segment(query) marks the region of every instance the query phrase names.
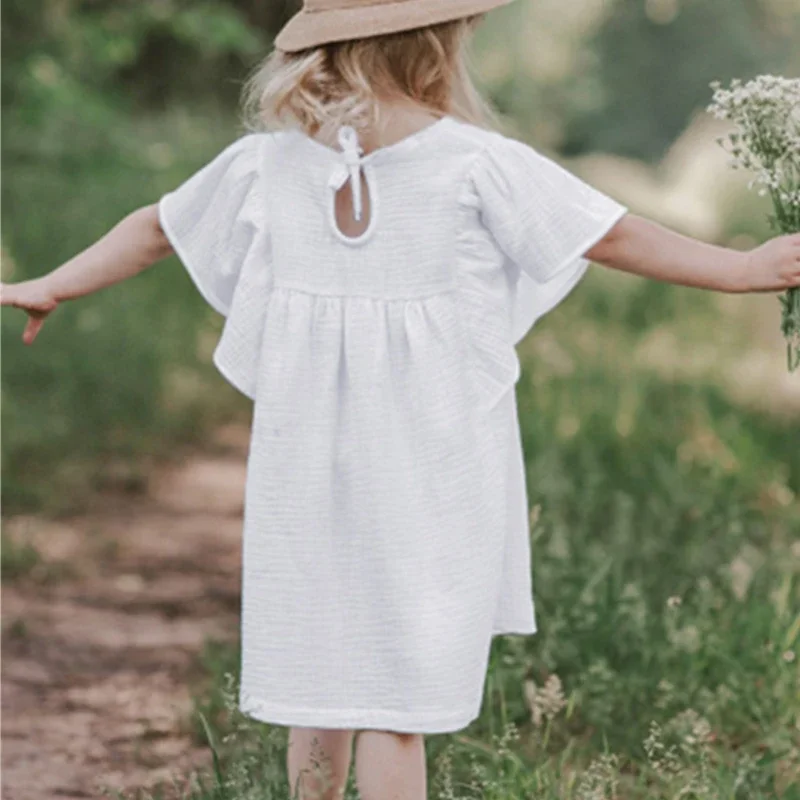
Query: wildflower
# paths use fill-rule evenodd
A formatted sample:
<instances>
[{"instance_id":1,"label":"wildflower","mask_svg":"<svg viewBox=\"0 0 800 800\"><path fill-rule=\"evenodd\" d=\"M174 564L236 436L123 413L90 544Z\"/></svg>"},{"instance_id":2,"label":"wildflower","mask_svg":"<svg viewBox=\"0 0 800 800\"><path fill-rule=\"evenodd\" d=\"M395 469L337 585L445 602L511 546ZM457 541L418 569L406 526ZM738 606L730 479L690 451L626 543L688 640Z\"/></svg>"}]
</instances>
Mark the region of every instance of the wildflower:
<instances>
[{"instance_id":1,"label":"wildflower","mask_svg":"<svg viewBox=\"0 0 800 800\"><path fill-rule=\"evenodd\" d=\"M692 750L703 746L711 740L711 730L710 725L706 719L702 717L693 709L687 709L676 716L671 723L674 728L683 732L682 742L687 750Z\"/></svg>"},{"instance_id":2,"label":"wildflower","mask_svg":"<svg viewBox=\"0 0 800 800\"><path fill-rule=\"evenodd\" d=\"M453 762L454 748L451 741L444 749L436 761L434 781L440 793L439 796L444 800L456 800L454 781L452 772L453 768Z\"/></svg>"},{"instance_id":3,"label":"wildflower","mask_svg":"<svg viewBox=\"0 0 800 800\"><path fill-rule=\"evenodd\" d=\"M667 603L668 608L675 608L681 605L683 599L679 596L675 595L668 598Z\"/></svg>"},{"instance_id":4,"label":"wildflower","mask_svg":"<svg viewBox=\"0 0 800 800\"><path fill-rule=\"evenodd\" d=\"M691 653L695 653L700 649L701 643L700 632L696 625L689 624L681 628L676 628L668 631L668 636L671 642L676 648Z\"/></svg>"},{"instance_id":5,"label":"wildflower","mask_svg":"<svg viewBox=\"0 0 800 800\"><path fill-rule=\"evenodd\" d=\"M661 679L658 684L657 689L658 694L655 702L655 706L662 709L666 708L673 703L675 696L675 686L669 681L665 679Z\"/></svg>"},{"instance_id":6,"label":"wildflower","mask_svg":"<svg viewBox=\"0 0 800 800\"><path fill-rule=\"evenodd\" d=\"M680 772L680 762L677 750L673 745L668 747L665 742L662 728L657 722L651 721L649 733L643 744L649 763L656 773L663 778L668 778Z\"/></svg>"},{"instance_id":7,"label":"wildflower","mask_svg":"<svg viewBox=\"0 0 800 800\"><path fill-rule=\"evenodd\" d=\"M732 592L738 600L744 600L754 575L754 570L750 563L743 557L739 554L728 567L730 578Z\"/></svg>"},{"instance_id":8,"label":"wildflower","mask_svg":"<svg viewBox=\"0 0 800 800\"><path fill-rule=\"evenodd\" d=\"M609 797L614 798L618 788L619 758L614 754L604 754L600 757L592 761L585 773L581 776L576 795L577 800L605 800Z\"/></svg>"},{"instance_id":9,"label":"wildflower","mask_svg":"<svg viewBox=\"0 0 800 800\"><path fill-rule=\"evenodd\" d=\"M789 663L793 663L796 658L796 653L792 650L788 650L783 653L783 658L784 662Z\"/></svg>"},{"instance_id":10,"label":"wildflower","mask_svg":"<svg viewBox=\"0 0 800 800\"><path fill-rule=\"evenodd\" d=\"M524 685L526 701L530 711L533 724L537 728L541 726L543 718L553 719L566 705L561 682L557 675L553 674L548 678L543 687L538 688L533 680L527 680Z\"/></svg>"}]
</instances>

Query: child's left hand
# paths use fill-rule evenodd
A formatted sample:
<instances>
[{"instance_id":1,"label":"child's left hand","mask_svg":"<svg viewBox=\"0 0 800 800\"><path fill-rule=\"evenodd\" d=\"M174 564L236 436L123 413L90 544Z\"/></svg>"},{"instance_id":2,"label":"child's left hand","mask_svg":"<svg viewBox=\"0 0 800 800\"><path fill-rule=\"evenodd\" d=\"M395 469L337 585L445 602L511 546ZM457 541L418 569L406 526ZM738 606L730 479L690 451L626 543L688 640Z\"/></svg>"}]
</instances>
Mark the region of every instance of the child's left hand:
<instances>
[{"instance_id":1,"label":"child's left hand","mask_svg":"<svg viewBox=\"0 0 800 800\"><path fill-rule=\"evenodd\" d=\"M23 309L30 316L23 334L23 342L29 345L33 342L43 324L45 319L59 305L45 277L12 284L0 283L0 306L8 305Z\"/></svg>"},{"instance_id":2,"label":"child's left hand","mask_svg":"<svg viewBox=\"0 0 800 800\"><path fill-rule=\"evenodd\" d=\"M781 291L800 286L800 234L789 234L776 237L755 248L749 252L744 277L746 291L755 292Z\"/></svg>"}]
</instances>

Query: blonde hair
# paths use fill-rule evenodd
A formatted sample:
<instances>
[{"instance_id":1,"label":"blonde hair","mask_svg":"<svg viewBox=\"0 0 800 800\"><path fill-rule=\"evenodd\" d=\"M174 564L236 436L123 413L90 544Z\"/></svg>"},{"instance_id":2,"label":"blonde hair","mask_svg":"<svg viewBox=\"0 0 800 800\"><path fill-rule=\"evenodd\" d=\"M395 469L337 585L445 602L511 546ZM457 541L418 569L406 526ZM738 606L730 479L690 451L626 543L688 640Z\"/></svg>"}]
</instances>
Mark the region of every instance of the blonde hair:
<instances>
[{"instance_id":1,"label":"blonde hair","mask_svg":"<svg viewBox=\"0 0 800 800\"><path fill-rule=\"evenodd\" d=\"M470 74L469 37L482 14L443 23L390 34L329 44L293 53L274 50L246 81L243 91L245 124L250 130L299 127L309 135L329 139L340 125L349 124L361 132L378 125L381 101L410 101L438 117L451 115L485 128L497 124L494 112L475 86Z\"/></svg>"}]
</instances>

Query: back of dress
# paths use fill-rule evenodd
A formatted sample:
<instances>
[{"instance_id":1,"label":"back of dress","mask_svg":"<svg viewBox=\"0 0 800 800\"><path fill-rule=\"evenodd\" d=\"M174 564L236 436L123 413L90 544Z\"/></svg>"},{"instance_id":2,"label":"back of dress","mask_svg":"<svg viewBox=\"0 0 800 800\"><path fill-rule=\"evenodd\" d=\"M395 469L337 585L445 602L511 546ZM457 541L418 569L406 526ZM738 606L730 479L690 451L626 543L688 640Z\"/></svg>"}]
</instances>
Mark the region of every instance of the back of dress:
<instances>
[{"instance_id":1,"label":"back of dress","mask_svg":"<svg viewBox=\"0 0 800 800\"><path fill-rule=\"evenodd\" d=\"M435 732L459 730L478 715L491 637L500 633L534 633L527 500L514 387L520 368L514 344L577 283L589 265L581 257L627 210L525 144L447 117L405 139L361 157L350 129L342 131L341 149L329 148L297 131L244 136L159 203L161 225L204 296L227 319L213 359L225 378L255 401L244 512L241 707L254 717L281 724ZM336 227L335 192L350 179L356 212L369 207L369 224L362 235L350 239ZM369 197L358 193L362 171Z\"/></svg>"}]
</instances>

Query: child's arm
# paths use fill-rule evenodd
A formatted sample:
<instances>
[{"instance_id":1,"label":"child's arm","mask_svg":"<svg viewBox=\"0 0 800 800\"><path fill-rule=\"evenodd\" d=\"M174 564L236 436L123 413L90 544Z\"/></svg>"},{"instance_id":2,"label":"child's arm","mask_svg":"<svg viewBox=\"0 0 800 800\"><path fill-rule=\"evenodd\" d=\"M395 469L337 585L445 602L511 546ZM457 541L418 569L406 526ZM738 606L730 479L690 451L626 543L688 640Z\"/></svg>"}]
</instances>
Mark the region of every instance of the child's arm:
<instances>
[{"instance_id":1,"label":"child's arm","mask_svg":"<svg viewBox=\"0 0 800 800\"><path fill-rule=\"evenodd\" d=\"M650 220L628 213L593 247L584 254L587 259L607 266L665 282L731 293L742 292L781 291L800 285L800 234L779 236L750 251L741 251L709 244L677 233Z\"/></svg>"},{"instance_id":2,"label":"child's arm","mask_svg":"<svg viewBox=\"0 0 800 800\"><path fill-rule=\"evenodd\" d=\"M47 315L55 309L60 301L80 297L129 278L172 253L172 248L159 224L157 205L153 204L138 209L127 216L98 241L59 267L39 278L10 284L0 282L0 304L23 308L30 316L23 334L23 343L31 344L40 330Z\"/></svg>"}]
</instances>

